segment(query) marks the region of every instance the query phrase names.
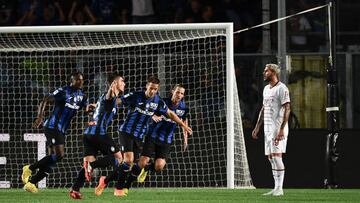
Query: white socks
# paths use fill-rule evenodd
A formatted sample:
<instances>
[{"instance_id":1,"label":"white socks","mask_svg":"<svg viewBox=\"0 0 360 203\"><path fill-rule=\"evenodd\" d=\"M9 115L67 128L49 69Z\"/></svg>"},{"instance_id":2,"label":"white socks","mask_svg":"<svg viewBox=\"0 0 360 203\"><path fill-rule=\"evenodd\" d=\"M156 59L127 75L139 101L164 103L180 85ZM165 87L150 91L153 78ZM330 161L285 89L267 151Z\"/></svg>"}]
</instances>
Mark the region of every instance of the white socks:
<instances>
[{"instance_id":1,"label":"white socks","mask_svg":"<svg viewBox=\"0 0 360 203\"><path fill-rule=\"evenodd\" d=\"M278 171L276 169L275 163L273 159L268 159L271 165L272 171L274 182L274 190L276 189L278 185L278 181L276 180L278 180L277 176L278 172L277 174Z\"/></svg>"},{"instance_id":2,"label":"white socks","mask_svg":"<svg viewBox=\"0 0 360 203\"><path fill-rule=\"evenodd\" d=\"M284 175L285 173L285 168L282 159L282 157L273 157L272 160L273 174L275 182L275 189L279 189L282 190L283 186Z\"/></svg>"}]
</instances>

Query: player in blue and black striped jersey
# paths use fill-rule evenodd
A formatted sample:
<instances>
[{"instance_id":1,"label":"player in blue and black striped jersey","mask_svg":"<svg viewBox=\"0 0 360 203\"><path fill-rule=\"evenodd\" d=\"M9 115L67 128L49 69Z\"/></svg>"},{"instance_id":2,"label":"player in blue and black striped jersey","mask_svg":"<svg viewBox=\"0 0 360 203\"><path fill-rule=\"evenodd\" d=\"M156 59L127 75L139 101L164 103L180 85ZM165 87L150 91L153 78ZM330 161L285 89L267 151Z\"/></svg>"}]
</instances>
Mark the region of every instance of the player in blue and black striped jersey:
<instances>
[{"instance_id":1,"label":"player in blue and black striped jersey","mask_svg":"<svg viewBox=\"0 0 360 203\"><path fill-rule=\"evenodd\" d=\"M131 183L138 179L138 182L144 182L146 175L149 170L159 172L163 170L166 163L166 159L169 155L170 147L173 141L174 132L177 126L177 124L165 115L159 116L154 114L153 121L149 123L149 126L146 137L142 153L138 163L134 164L124 186L124 187L128 189L131 187ZM187 125L188 121L187 116L188 110L183 99L185 93L185 89L182 85L178 84L174 86L172 92L172 96L164 99L165 102L170 109L177 114L177 116L183 120ZM188 135L187 131L183 128L184 144L183 150L185 150L187 145L187 141ZM155 154L154 161L153 163L149 164L151 157Z\"/></svg>"},{"instance_id":2,"label":"player in blue and black striped jersey","mask_svg":"<svg viewBox=\"0 0 360 203\"><path fill-rule=\"evenodd\" d=\"M61 161L64 156L65 133L69 126L72 119L80 108L86 108L86 112L91 110L95 107L94 103L89 105L82 89L84 81L82 72L77 72L71 75L71 84L67 86L58 89L45 97L39 106L37 118L33 124L33 128L37 128L42 124L44 111L48 103L55 103L54 108L52 113L43 125L48 147L49 147L50 155L46 156L40 160L30 165L23 166L22 180L25 185L24 190L34 193L38 192L36 184L50 173L57 162ZM36 175L32 176L30 180L31 173L37 169L39 169Z\"/></svg>"},{"instance_id":3,"label":"player in blue and black striped jersey","mask_svg":"<svg viewBox=\"0 0 360 203\"><path fill-rule=\"evenodd\" d=\"M100 96L96 105L95 111L84 132L83 142L84 144L84 159L83 168L79 169L78 175L74 183L70 192L70 196L74 199L81 199L82 197L79 189L84 185L85 179L90 182L91 178L91 173L94 168L104 168L108 166L113 166L115 169L122 161L122 156L118 146L107 131L108 127L117 111L117 97L123 94L125 86L124 78L120 74L114 73L108 77L109 88L106 93ZM105 156L96 160L96 157L99 151Z\"/></svg>"},{"instance_id":4,"label":"player in blue and black striped jersey","mask_svg":"<svg viewBox=\"0 0 360 203\"><path fill-rule=\"evenodd\" d=\"M119 176L114 195L117 196L123 196L124 194L122 183L126 180L134 160L134 152L140 152L142 147L144 137L146 134L149 122L154 114L166 116L180 125L184 127L187 132L191 133L193 131L172 111L171 111L157 93L160 87L160 80L153 76L148 79L146 86L146 91L133 92L120 97L119 102L129 108L127 116L125 120L121 125L119 129L119 132L121 147L124 154L124 160L122 164L119 168ZM105 178L104 176L100 178L99 184L96 190L99 191L96 195L100 195L107 184L114 176L114 175Z\"/></svg>"}]
</instances>

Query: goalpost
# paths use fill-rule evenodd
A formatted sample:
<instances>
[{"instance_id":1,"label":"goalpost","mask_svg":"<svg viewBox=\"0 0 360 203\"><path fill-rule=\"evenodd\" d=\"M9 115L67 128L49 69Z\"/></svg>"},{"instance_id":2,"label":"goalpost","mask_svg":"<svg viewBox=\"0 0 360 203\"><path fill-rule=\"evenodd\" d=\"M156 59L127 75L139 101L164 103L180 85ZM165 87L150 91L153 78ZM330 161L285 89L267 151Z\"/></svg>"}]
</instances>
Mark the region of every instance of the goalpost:
<instances>
[{"instance_id":1,"label":"goalpost","mask_svg":"<svg viewBox=\"0 0 360 203\"><path fill-rule=\"evenodd\" d=\"M68 75L77 70L84 73L85 80L84 89L90 102L94 102L105 89L106 75L114 71L123 71L126 81L126 92L143 89L149 75L157 75L161 81L160 96L167 97L173 85L180 82L186 87L185 100L190 110L190 124L194 132L189 138L189 145L186 151L182 150L182 132L177 130L166 168L161 174L151 174L145 184L138 186L153 187L225 187L229 188L252 187L252 182L249 170L242 126L239 102L233 64L233 23L212 23L205 24L124 25L66 26L22 27L0 27L1 78L0 93L1 98L0 109L0 188L17 188L22 186L20 179L22 166L41 158L46 154L45 138L41 129L32 129L31 124L36 116L37 106L45 95L59 87L67 85L69 80ZM83 155L82 136L88 116L80 110L66 133L65 150L65 158L55 167L53 172L47 179L40 182L38 187L70 187L81 165ZM120 112L115 119L110 130L114 139L118 141L117 128L127 114L121 106ZM47 112L53 110L47 107ZM99 172L106 173L106 169Z\"/></svg>"}]
</instances>

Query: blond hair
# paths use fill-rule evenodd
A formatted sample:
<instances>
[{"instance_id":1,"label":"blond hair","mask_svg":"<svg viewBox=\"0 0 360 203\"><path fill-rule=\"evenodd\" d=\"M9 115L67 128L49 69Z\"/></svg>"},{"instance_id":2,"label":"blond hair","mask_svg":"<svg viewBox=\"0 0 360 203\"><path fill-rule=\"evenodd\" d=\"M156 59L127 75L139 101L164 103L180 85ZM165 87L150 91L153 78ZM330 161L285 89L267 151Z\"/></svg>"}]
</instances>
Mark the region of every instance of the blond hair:
<instances>
[{"instance_id":1,"label":"blond hair","mask_svg":"<svg viewBox=\"0 0 360 203\"><path fill-rule=\"evenodd\" d=\"M267 67L273 71L276 75L279 80L280 77L280 71L281 71L279 66L276 64L266 64L266 68Z\"/></svg>"}]
</instances>

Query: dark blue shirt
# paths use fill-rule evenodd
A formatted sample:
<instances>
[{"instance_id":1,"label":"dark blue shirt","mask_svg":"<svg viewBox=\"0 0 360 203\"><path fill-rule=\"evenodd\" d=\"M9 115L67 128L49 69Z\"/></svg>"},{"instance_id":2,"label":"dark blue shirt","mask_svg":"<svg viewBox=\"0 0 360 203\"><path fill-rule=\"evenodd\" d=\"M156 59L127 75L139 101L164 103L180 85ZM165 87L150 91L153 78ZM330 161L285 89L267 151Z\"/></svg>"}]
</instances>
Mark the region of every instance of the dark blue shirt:
<instances>
[{"instance_id":1,"label":"dark blue shirt","mask_svg":"<svg viewBox=\"0 0 360 203\"><path fill-rule=\"evenodd\" d=\"M106 134L108 125L110 124L113 119L113 117L116 113L117 112L117 108L116 97L112 98L108 100L107 101L106 96L105 94L101 96L97 102L96 108L94 112L93 116L89 123L88 127L85 130L84 134L89 135L93 135L97 134L100 135L104 135Z\"/></svg>"},{"instance_id":2,"label":"dark blue shirt","mask_svg":"<svg viewBox=\"0 0 360 203\"><path fill-rule=\"evenodd\" d=\"M72 119L76 113L78 109L82 108L88 105L88 101L81 89L76 89L70 86L65 86L67 87L60 88L49 94L49 96L54 97L55 103L53 111L49 118L45 121L44 126L51 129L57 129L60 133L65 134L65 132L68 128Z\"/></svg>"},{"instance_id":3,"label":"dark blue shirt","mask_svg":"<svg viewBox=\"0 0 360 203\"><path fill-rule=\"evenodd\" d=\"M146 98L144 91L140 91L136 92L132 92L120 97L123 105L129 108L127 116L124 122L120 126L119 130L142 140L147 130L148 123L151 118L155 113L159 115L166 115L168 108L164 102L157 93L153 98Z\"/></svg>"},{"instance_id":4,"label":"dark blue shirt","mask_svg":"<svg viewBox=\"0 0 360 203\"><path fill-rule=\"evenodd\" d=\"M171 144L173 139L174 132L177 126L177 123L169 118L167 115L163 115L162 121L161 121L157 123L153 121L150 122L147 134L147 138L150 137L156 141L160 141L160 143L164 143ZM177 107L172 103L171 98L165 98L164 101L167 105L169 109L176 113L178 117L184 121L187 117L188 110L183 100L181 100Z\"/></svg>"}]
</instances>

